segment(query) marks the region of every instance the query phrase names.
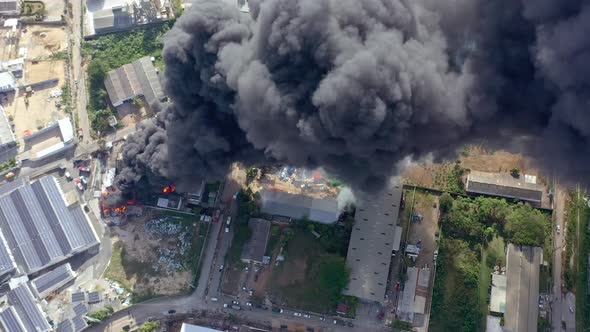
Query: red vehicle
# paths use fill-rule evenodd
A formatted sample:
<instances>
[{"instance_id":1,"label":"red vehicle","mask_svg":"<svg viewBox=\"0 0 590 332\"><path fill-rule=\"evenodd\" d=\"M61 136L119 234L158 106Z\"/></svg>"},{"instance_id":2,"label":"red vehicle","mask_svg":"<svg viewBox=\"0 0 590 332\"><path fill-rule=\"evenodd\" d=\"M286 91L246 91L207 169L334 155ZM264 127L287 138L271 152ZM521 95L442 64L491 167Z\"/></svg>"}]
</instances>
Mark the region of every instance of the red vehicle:
<instances>
[{"instance_id":1,"label":"red vehicle","mask_svg":"<svg viewBox=\"0 0 590 332\"><path fill-rule=\"evenodd\" d=\"M79 166L78 169L80 172L85 172L90 173L90 168L86 166Z\"/></svg>"}]
</instances>

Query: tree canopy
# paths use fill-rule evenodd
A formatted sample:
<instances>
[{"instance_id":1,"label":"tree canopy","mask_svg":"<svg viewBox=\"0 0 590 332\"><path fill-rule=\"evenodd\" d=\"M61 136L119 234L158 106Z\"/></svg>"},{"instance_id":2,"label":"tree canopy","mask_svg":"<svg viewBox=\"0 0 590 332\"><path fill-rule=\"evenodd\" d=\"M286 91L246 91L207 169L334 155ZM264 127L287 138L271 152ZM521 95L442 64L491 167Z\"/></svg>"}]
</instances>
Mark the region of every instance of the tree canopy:
<instances>
[{"instance_id":1,"label":"tree canopy","mask_svg":"<svg viewBox=\"0 0 590 332\"><path fill-rule=\"evenodd\" d=\"M505 231L508 237L509 242L521 245L536 246L542 247L544 242L545 234L545 228L549 223L548 218L539 211L534 209L526 204L519 204L513 208L506 218Z\"/></svg>"}]
</instances>

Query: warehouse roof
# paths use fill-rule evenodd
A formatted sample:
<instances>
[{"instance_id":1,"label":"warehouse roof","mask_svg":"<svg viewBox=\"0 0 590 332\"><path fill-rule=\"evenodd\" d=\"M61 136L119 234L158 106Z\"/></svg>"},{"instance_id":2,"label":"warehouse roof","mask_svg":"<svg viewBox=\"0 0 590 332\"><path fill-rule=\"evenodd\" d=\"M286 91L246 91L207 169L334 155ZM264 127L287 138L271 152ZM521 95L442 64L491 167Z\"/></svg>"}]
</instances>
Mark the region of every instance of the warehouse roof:
<instances>
[{"instance_id":1,"label":"warehouse roof","mask_svg":"<svg viewBox=\"0 0 590 332\"><path fill-rule=\"evenodd\" d=\"M528 178L535 179L537 178L525 176L525 179L517 179L508 174L480 172L478 171L472 171L468 174L466 189L467 193L472 193L503 197L517 199L535 203L540 203L542 199L544 190L542 185L527 181Z\"/></svg>"},{"instance_id":2,"label":"warehouse roof","mask_svg":"<svg viewBox=\"0 0 590 332\"><path fill-rule=\"evenodd\" d=\"M348 249L347 264L351 269L350 281L345 293L365 300L383 302L391 260L391 254L394 249L396 234L401 228L396 227L398 221L399 207L402 195L402 184L396 183L369 200L359 203L356 211L355 220Z\"/></svg>"},{"instance_id":3,"label":"warehouse roof","mask_svg":"<svg viewBox=\"0 0 590 332\"><path fill-rule=\"evenodd\" d=\"M133 24L131 16L126 8L109 9L110 8L97 11L93 13L93 24L95 33L104 33L108 32L115 31L122 28L127 28Z\"/></svg>"},{"instance_id":4,"label":"warehouse roof","mask_svg":"<svg viewBox=\"0 0 590 332\"><path fill-rule=\"evenodd\" d=\"M138 96L143 95L147 103L151 104L164 96L159 77L153 64L150 57L143 57L130 64L126 64L118 68L107 73L104 84L112 104L116 107L120 105L124 102L132 99Z\"/></svg>"},{"instance_id":5,"label":"warehouse roof","mask_svg":"<svg viewBox=\"0 0 590 332\"><path fill-rule=\"evenodd\" d=\"M542 258L542 249L538 247L520 246L509 244L507 251L507 273L506 296L505 323L505 329L512 332L526 332L537 331L538 309L537 305L539 290L539 271Z\"/></svg>"},{"instance_id":6,"label":"warehouse roof","mask_svg":"<svg viewBox=\"0 0 590 332\"><path fill-rule=\"evenodd\" d=\"M206 327L194 325L186 323L183 323L181 327L181 328L180 332L221 332L221 330L214 329Z\"/></svg>"},{"instance_id":7,"label":"warehouse roof","mask_svg":"<svg viewBox=\"0 0 590 332\"><path fill-rule=\"evenodd\" d=\"M0 232L0 277L16 269L16 264L12 255L9 249L8 250L8 245L3 235Z\"/></svg>"},{"instance_id":8,"label":"warehouse roof","mask_svg":"<svg viewBox=\"0 0 590 332\"><path fill-rule=\"evenodd\" d=\"M31 284L38 294L40 298L43 298L54 291L58 289L76 277L73 272L69 263L66 263L32 280Z\"/></svg>"},{"instance_id":9,"label":"warehouse roof","mask_svg":"<svg viewBox=\"0 0 590 332\"><path fill-rule=\"evenodd\" d=\"M74 331L77 332L81 331L88 326L88 325L85 320L84 320L82 315L81 315L74 317L72 320L74 327Z\"/></svg>"},{"instance_id":10,"label":"warehouse roof","mask_svg":"<svg viewBox=\"0 0 590 332\"><path fill-rule=\"evenodd\" d=\"M252 261L262 263L263 256L265 255L266 248L268 241L271 226L271 222L267 220L255 218L251 218L248 222L248 226L251 231L251 236L245 244L242 251L241 259L247 261Z\"/></svg>"},{"instance_id":11,"label":"warehouse roof","mask_svg":"<svg viewBox=\"0 0 590 332\"><path fill-rule=\"evenodd\" d=\"M98 244L97 236L79 205L68 207L63 197L62 191L54 177L48 176L31 183L21 180L7 186L6 191L0 186L0 229L7 241L9 248L13 254L18 265L22 267L29 274L61 261L75 253L80 252Z\"/></svg>"},{"instance_id":12,"label":"warehouse roof","mask_svg":"<svg viewBox=\"0 0 590 332\"><path fill-rule=\"evenodd\" d=\"M306 217L313 221L324 223L332 223L336 222L339 216L338 204L336 199L330 198L319 199L304 195L298 194L291 194L286 192L264 189L260 191L262 203L261 212L269 214L283 216L295 219L301 219Z\"/></svg>"},{"instance_id":13,"label":"warehouse roof","mask_svg":"<svg viewBox=\"0 0 590 332\"><path fill-rule=\"evenodd\" d=\"M0 314L0 322L3 327L5 331L16 332L27 332L23 323L13 307L9 306L3 310Z\"/></svg>"},{"instance_id":14,"label":"warehouse roof","mask_svg":"<svg viewBox=\"0 0 590 332\"><path fill-rule=\"evenodd\" d=\"M50 331L51 328L40 308L35 301L34 297L27 283L24 283L7 293L9 306L13 308L16 315L20 320L25 328L25 331L34 331L41 332ZM13 331L6 327L5 327L7 331Z\"/></svg>"},{"instance_id":15,"label":"warehouse roof","mask_svg":"<svg viewBox=\"0 0 590 332\"><path fill-rule=\"evenodd\" d=\"M8 148L16 147L16 138L13 132L8 118L3 108L0 105L0 152Z\"/></svg>"}]
</instances>

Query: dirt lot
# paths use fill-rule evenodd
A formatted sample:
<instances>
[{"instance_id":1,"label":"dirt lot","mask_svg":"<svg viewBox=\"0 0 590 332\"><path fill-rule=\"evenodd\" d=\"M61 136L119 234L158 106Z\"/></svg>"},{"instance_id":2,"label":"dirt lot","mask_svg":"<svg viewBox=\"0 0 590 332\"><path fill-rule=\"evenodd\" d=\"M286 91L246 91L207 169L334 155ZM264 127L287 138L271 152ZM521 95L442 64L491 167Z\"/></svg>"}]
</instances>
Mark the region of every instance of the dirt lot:
<instances>
[{"instance_id":1,"label":"dirt lot","mask_svg":"<svg viewBox=\"0 0 590 332\"><path fill-rule=\"evenodd\" d=\"M480 146L471 146L463 148L459 151L458 158L462 167L467 169L490 172L508 172L515 167L519 168L523 174L539 175L539 171L534 166L530 160L521 155L501 150L499 151L490 151ZM405 171L403 175L406 183L429 187L433 187L435 180L435 175L442 172L444 167L448 167L449 162L444 164L438 163L433 163L429 161L426 161L409 166Z\"/></svg>"},{"instance_id":2,"label":"dirt lot","mask_svg":"<svg viewBox=\"0 0 590 332\"><path fill-rule=\"evenodd\" d=\"M134 126L141 121L146 118L153 116L153 113L149 109L149 107L145 107L132 104L134 103L126 103L116 108L118 118L120 122L126 127L130 126Z\"/></svg>"},{"instance_id":3,"label":"dirt lot","mask_svg":"<svg viewBox=\"0 0 590 332\"><path fill-rule=\"evenodd\" d=\"M28 98L29 102L26 106L24 96L22 92L8 94L4 100L2 100L2 105L8 115L13 117L13 121L15 126L15 135L20 139L25 135L25 131L34 132L44 127L50 122L63 118L67 114L62 110L57 108L56 103L62 99L58 97L51 99L50 94L57 92L61 92L61 87L64 83L64 61L60 60L54 61L43 61L33 65L30 61L25 64L25 76L28 82L37 82L51 78L59 78L58 83L35 88L32 95Z\"/></svg>"},{"instance_id":4,"label":"dirt lot","mask_svg":"<svg viewBox=\"0 0 590 332\"><path fill-rule=\"evenodd\" d=\"M18 47L21 48L26 48L26 60L45 60L50 59L55 56L56 53L66 50L67 44L67 35L65 30L61 27L32 26L28 26L21 31Z\"/></svg>"},{"instance_id":5,"label":"dirt lot","mask_svg":"<svg viewBox=\"0 0 590 332\"><path fill-rule=\"evenodd\" d=\"M407 242L407 244L416 245L420 240L422 247L420 254L416 260L415 266L420 268L427 267L433 268L433 256L436 245L435 238L435 234L438 230L438 196L428 193L417 191L415 197L413 215L421 215L424 219L419 222L411 222ZM408 203L411 204L412 193L408 199Z\"/></svg>"},{"instance_id":6,"label":"dirt lot","mask_svg":"<svg viewBox=\"0 0 590 332\"><path fill-rule=\"evenodd\" d=\"M65 1L61 0L43 0L45 7L46 16L59 16L64 14Z\"/></svg>"},{"instance_id":7,"label":"dirt lot","mask_svg":"<svg viewBox=\"0 0 590 332\"><path fill-rule=\"evenodd\" d=\"M113 228L112 229L114 235L112 240L114 244L113 257L107 270L106 277L120 282L135 293L142 297L154 295L169 295L187 291L191 280L192 282L190 268L186 268L185 260L190 252L191 237L194 231L192 224L170 218L166 219L160 214L148 214L141 218ZM160 220L155 228L150 228L148 224L154 225L154 220ZM188 246L182 245L187 240ZM180 252L184 250L184 255Z\"/></svg>"}]
</instances>

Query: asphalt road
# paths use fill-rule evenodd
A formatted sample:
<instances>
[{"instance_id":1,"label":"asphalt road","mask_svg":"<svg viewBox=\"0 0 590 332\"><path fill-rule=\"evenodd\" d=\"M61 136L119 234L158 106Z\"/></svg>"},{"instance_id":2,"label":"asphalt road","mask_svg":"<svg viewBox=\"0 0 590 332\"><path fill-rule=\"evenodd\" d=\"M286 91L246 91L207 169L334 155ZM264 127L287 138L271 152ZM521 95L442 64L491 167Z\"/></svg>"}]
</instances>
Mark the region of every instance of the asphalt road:
<instances>
[{"instance_id":1,"label":"asphalt road","mask_svg":"<svg viewBox=\"0 0 590 332\"><path fill-rule=\"evenodd\" d=\"M563 285L562 274L562 260L563 234L565 227L564 221L565 205L566 192L557 186L555 201L554 212L554 224L553 228L554 242L553 265L553 278L554 282L553 289L552 316L552 323L553 331L563 331L562 326L562 308L563 298L561 288L562 283ZM560 234L557 234L556 227L559 225L561 229Z\"/></svg>"}]
</instances>

